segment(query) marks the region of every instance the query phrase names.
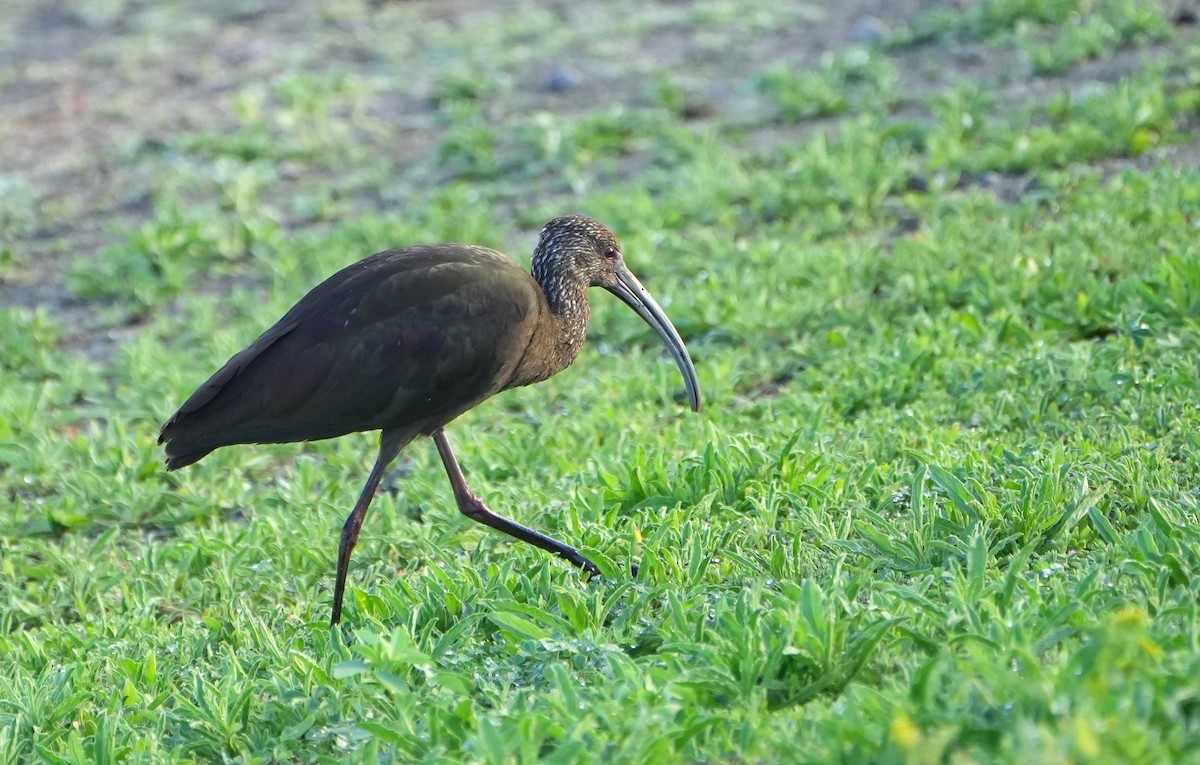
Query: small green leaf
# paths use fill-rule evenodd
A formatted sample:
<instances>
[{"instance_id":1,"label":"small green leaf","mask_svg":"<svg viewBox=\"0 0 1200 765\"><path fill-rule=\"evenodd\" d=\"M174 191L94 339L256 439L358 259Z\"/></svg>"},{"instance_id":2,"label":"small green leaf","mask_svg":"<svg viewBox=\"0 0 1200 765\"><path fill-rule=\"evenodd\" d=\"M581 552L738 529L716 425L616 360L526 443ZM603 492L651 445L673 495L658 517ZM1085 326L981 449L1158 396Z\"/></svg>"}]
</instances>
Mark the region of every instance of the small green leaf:
<instances>
[{"instance_id":1,"label":"small green leaf","mask_svg":"<svg viewBox=\"0 0 1200 765\"><path fill-rule=\"evenodd\" d=\"M488 614L488 619L505 631L521 637L536 640L546 639L550 636L549 632L529 619L511 612L496 612Z\"/></svg>"},{"instance_id":2,"label":"small green leaf","mask_svg":"<svg viewBox=\"0 0 1200 765\"><path fill-rule=\"evenodd\" d=\"M346 679L371 670L370 666L361 660L347 660L334 665L331 674L334 679Z\"/></svg>"},{"instance_id":3,"label":"small green leaf","mask_svg":"<svg viewBox=\"0 0 1200 765\"><path fill-rule=\"evenodd\" d=\"M931 480L944 492L955 506L972 521L979 522L980 516L976 507L977 500L960 480L954 475L937 465L929 463L928 468Z\"/></svg>"}]
</instances>

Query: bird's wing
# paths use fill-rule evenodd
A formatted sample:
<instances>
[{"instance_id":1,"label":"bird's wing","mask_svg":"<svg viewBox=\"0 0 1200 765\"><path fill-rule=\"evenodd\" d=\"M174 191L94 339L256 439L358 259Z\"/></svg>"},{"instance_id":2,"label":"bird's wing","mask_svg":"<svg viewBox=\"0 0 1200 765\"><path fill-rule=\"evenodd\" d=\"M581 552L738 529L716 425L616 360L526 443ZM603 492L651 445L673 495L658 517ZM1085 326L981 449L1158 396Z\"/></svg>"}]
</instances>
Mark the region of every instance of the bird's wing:
<instances>
[{"instance_id":1,"label":"bird's wing","mask_svg":"<svg viewBox=\"0 0 1200 765\"><path fill-rule=\"evenodd\" d=\"M170 453L185 454L233 443L315 440L355 431L404 427L435 429L504 386L528 344L540 312L540 292L529 275L512 261L487 249L456 245L436 245L385 252L345 268L315 288L251 346L236 355L189 398L162 431Z\"/></svg>"}]
</instances>

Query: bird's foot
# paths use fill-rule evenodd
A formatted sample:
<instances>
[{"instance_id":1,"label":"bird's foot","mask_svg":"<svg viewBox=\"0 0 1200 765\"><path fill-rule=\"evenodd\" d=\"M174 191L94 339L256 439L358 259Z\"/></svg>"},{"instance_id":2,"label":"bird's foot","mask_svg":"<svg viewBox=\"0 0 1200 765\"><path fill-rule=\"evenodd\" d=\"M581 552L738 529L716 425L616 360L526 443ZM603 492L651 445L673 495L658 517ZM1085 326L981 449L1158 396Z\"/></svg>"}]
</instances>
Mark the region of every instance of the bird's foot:
<instances>
[{"instance_id":1,"label":"bird's foot","mask_svg":"<svg viewBox=\"0 0 1200 765\"><path fill-rule=\"evenodd\" d=\"M582 567L587 576L586 581L590 583L595 579L603 579L603 575L597 567L588 560ZM632 563L629 567L631 578L637 579L639 572L638 564Z\"/></svg>"}]
</instances>

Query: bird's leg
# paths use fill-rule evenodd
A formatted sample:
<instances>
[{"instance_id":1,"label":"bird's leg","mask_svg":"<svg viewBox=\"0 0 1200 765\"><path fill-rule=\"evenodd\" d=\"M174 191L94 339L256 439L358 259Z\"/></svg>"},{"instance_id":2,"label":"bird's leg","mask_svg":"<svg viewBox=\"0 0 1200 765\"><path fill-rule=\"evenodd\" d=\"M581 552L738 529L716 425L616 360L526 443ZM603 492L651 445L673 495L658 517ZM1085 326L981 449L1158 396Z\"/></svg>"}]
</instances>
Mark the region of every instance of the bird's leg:
<instances>
[{"instance_id":1,"label":"bird's leg","mask_svg":"<svg viewBox=\"0 0 1200 765\"><path fill-rule=\"evenodd\" d=\"M528 543L559 556L584 570L590 577L600 574L599 569L588 559L572 547L499 515L493 512L470 490L442 429L438 429L432 436L444 464L458 506L461 512L472 519Z\"/></svg>"},{"instance_id":2,"label":"bird's leg","mask_svg":"<svg viewBox=\"0 0 1200 765\"><path fill-rule=\"evenodd\" d=\"M366 513L386 469L399 452L411 439L411 435L401 431L384 431L381 436L379 454L358 501L344 523L340 541L331 623L333 627L340 622L344 592L350 558L358 539Z\"/></svg>"}]
</instances>

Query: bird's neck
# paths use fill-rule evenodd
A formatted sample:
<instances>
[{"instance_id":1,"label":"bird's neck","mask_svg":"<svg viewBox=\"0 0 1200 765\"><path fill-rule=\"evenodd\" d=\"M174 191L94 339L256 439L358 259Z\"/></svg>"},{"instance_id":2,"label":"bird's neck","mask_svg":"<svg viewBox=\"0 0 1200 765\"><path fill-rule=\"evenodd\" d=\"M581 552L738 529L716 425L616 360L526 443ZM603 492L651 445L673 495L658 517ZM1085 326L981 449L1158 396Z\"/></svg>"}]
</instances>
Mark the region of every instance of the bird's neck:
<instances>
[{"instance_id":1,"label":"bird's neck","mask_svg":"<svg viewBox=\"0 0 1200 765\"><path fill-rule=\"evenodd\" d=\"M556 332L556 359L561 365L555 372L560 371L573 362L582 349L590 321L590 305L587 299L586 286L581 286L568 294L559 294L547 299Z\"/></svg>"},{"instance_id":2,"label":"bird's neck","mask_svg":"<svg viewBox=\"0 0 1200 765\"><path fill-rule=\"evenodd\" d=\"M515 387L540 382L561 371L571 364L579 354L584 343L590 319L590 306L587 300L585 285L573 290L543 290L545 301L541 308L543 312L542 319L538 322L531 342L508 387Z\"/></svg>"}]
</instances>

